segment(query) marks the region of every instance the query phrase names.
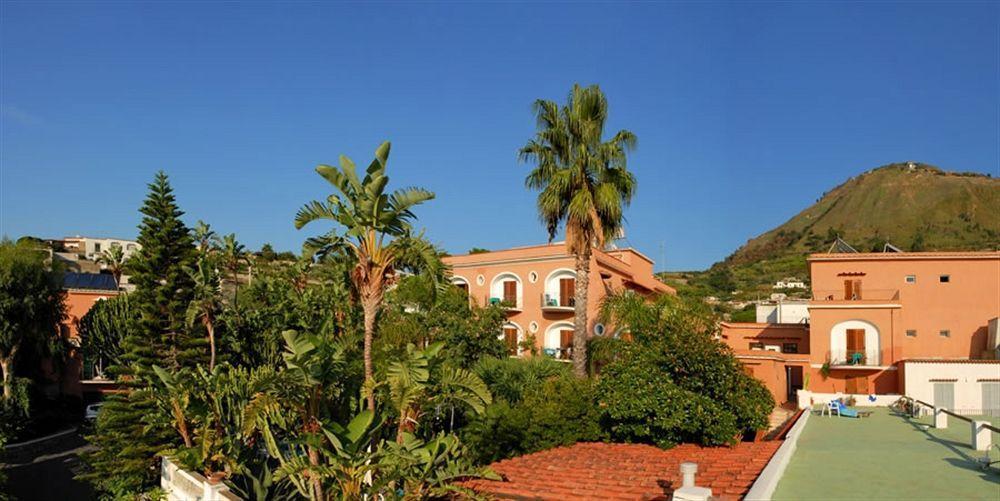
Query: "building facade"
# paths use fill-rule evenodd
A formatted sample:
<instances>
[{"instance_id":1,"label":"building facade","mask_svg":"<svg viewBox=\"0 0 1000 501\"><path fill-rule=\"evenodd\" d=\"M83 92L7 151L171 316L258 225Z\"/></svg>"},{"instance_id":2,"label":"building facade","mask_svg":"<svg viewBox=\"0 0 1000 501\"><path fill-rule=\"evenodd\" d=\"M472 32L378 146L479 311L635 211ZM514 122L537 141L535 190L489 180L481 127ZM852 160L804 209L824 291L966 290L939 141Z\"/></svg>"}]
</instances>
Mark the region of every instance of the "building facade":
<instances>
[{"instance_id":1,"label":"building facade","mask_svg":"<svg viewBox=\"0 0 1000 501\"><path fill-rule=\"evenodd\" d=\"M90 260L96 260L104 251L114 247L121 247L126 258L130 258L135 253L142 248L136 241L111 238L102 238L86 237L77 235L73 237L66 237L60 241L66 251L81 255Z\"/></svg>"},{"instance_id":2,"label":"building facade","mask_svg":"<svg viewBox=\"0 0 1000 501\"><path fill-rule=\"evenodd\" d=\"M960 379L951 372L970 373L970 362L997 359L997 337L989 332L1000 314L1000 252L926 252L922 253L861 253L813 254L808 260L813 290L808 306L808 325L723 323L722 340L731 346L752 372L770 385L778 401L791 400L796 386L800 388L808 382L810 392L864 395L903 394L919 383L904 376L906 365L935 360L934 377L923 377L925 383L956 383ZM985 374L996 373L970 384L981 385L1000 381L1000 364L981 362ZM795 338L793 354L783 349ZM944 400L947 389L940 389L939 397ZM958 391L977 393L979 387ZM768 364L760 363L761 356L772 361ZM921 366L921 374L927 375L926 367Z\"/></svg>"},{"instance_id":3,"label":"building facade","mask_svg":"<svg viewBox=\"0 0 1000 501\"><path fill-rule=\"evenodd\" d=\"M443 260L452 268L454 284L466 290L472 301L479 305L498 304L507 309L507 320L501 333L513 355L521 355L526 342L534 337L534 346L541 352L559 359L571 359L572 351L575 279L574 256L567 253L563 243L548 244L448 257ZM598 318L600 302L608 293L618 290L631 290L644 295L674 293L673 289L655 278L653 274L653 261L633 248L593 251L590 264L588 296L588 335L615 335Z\"/></svg>"},{"instance_id":4,"label":"building facade","mask_svg":"<svg viewBox=\"0 0 1000 501\"><path fill-rule=\"evenodd\" d=\"M113 277L107 274L79 273L65 273L63 287L65 291L66 316L61 326L61 334L71 348L67 357L61 380L63 394L79 396L83 394L81 379L85 377L89 380L93 374L85 374L83 355L81 351L82 344L79 329L80 321L97 302L113 298L120 293Z\"/></svg>"}]
</instances>

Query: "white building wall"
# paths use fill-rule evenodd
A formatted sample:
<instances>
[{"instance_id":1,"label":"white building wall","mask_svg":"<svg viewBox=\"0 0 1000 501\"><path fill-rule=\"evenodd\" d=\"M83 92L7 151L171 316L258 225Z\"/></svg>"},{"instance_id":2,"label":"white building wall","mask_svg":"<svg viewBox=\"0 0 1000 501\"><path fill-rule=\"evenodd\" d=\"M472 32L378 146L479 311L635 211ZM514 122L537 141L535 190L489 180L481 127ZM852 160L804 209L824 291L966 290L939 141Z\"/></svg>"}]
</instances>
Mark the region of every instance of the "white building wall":
<instances>
[{"instance_id":1,"label":"white building wall","mask_svg":"<svg viewBox=\"0 0 1000 501\"><path fill-rule=\"evenodd\" d=\"M904 373L903 390L907 396L934 405L934 382L948 382L954 380L954 409L948 409L959 414L981 415L990 409L983 409L983 384L1000 381L1000 363L992 362L903 362Z\"/></svg>"},{"instance_id":2,"label":"white building wall","mask_svg":"<svg viewBox=\"0 0 1000 501\"><path fill-rule=\"evenodd\" d=\"M809 315L808 306L808 302L786 302L780 301L773 304L758 304L756 308L756 319L757 323L789 323L793 324L802 323L808 323Z\"/></svg>"}]
</instances>

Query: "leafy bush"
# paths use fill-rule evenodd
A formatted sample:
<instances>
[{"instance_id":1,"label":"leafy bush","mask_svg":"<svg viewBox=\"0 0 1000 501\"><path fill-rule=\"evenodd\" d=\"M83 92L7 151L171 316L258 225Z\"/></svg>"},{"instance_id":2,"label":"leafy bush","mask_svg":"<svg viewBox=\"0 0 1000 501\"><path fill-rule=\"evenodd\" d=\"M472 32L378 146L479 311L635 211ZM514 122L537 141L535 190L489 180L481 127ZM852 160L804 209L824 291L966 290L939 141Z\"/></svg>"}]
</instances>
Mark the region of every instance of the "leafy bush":
<instances>
[{"instance_id":1,"label":"leafy bush","mask_svg":"<svg viewBox=\"0 0 1000 501\"><path fill-rule=\"evenodd\" d=\"M748 375L727 346L715 339L717 320L703 305L666 295L652 304L637 295L629 293L608 297L604 306L605 320L628 326L633 342L623 343L619 352L601 373L598 391L606 413L602 422L613 438L632 441L648 441L662 446L686 440L707 444L721 444L735 441L740 433L765 428L774 400L762 383Z\"/></svg>"},{"instance_id":2,"label":"leafy bush","mask_svg":"<svg viewBox=\"0 0 1000 501\"><path fill-rule=\"evenodd\" d=\"M520 402L526 390L538 387L546 380L553 377L568 375L570 367L566 364L544 357L536 357L525 359L506 357L502 358L483 358L474 368L474 372L486 383L494 397L515 404Z\"/></svg>"},{"instance_id":3,"label":"leafy bush","mask_svg":"<svg viewBox=\"0 0 1000 501\"><path fill-rule=\"evenodd\" d=\"M543 379L534 379L543 371L550 367L534 360L513 360L508 366L524 365L523 370L511 370L507 375L516 374L515 378L500 378L501 385L507 385L517 377L526 382L523 392L510 391L509 387L503 390L515 398L514 402L504 399L487 407L486 413L473 419L463 431L463 439L476 460L484 463L559 446L569 445L579 441L600 441L604 436L599 423L600 411L597 406L592 381L588 379L580 379L570 375L567 367Z\"/></svg>"},{"instance_id":4,"label":"leafy bush","mask_svg":"<svg viewBox=\"0 0 1000 501\"><path fill-rule=\"evenodd\" d=\"M669 374L641 363L639 356L609 365L602 374L597 386L602 414L601 423L614 441L653 443L661 447L669 447L682 442L696 442L708 445L716 445L730 442L737 436L738 430L735 415L727 412L717 403L707 397L682 388L673 382Z\"/></svg>"}]
</instances>

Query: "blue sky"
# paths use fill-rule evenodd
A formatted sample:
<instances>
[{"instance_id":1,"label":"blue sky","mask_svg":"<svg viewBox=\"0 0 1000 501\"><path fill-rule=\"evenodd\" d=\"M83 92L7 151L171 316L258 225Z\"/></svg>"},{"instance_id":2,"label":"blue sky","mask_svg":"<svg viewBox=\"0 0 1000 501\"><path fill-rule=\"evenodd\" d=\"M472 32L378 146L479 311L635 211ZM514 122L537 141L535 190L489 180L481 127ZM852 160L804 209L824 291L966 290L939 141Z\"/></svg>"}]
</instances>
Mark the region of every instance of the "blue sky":
<instances>
[{"instance_id":1,"label":"blue sky","mask_svg":"<svg viewBox=\"0 0 1000 501\"><path fill-rule=\"evenodd\" d=\"M204 218L221 232L234 232L253 249L270 240L278 249L297 250L305 238L326 228L293 229L292 217L302 203L330 192L313 168L343 153L366 165L382 139L394 142L388 170L394 186L419 185L437 192L437 199L416 211L430 238L452 252L540 243L547 238L523 179L529 167L517 162L516 152L535 132L530 103L537 98L563 100L572 83L599 83L610 99L609 134L626 127L637 134L640 146L628 162L641 184L628 216L627 241L671 269L700 269L726 256L752 236L780 224L850 176L892 161L918 160L954 170L1000 173L1000 8L997 3L643 3L355 4L2 2L0 16L0 235L56 237L75 234L135 237L145 185L159 168L168 172L189 222Z\"/></svg>"}]
</instances>

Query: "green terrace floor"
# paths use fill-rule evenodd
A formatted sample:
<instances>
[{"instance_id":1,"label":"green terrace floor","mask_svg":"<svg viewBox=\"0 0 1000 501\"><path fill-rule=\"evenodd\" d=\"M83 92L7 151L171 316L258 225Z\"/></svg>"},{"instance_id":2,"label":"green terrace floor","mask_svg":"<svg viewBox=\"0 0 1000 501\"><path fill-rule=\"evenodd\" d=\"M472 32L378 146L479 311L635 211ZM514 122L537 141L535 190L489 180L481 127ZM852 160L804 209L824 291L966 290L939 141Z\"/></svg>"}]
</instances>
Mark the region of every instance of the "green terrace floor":
<instances>
[{"instance_id":1,"label":"green terrace floor","mask_svg":"<svg viewBox=\"0 0 1000 501\"><path fill-rule=\"evenodd\" d=\"M948 429L932 428L932 417L907 418L884 408L875 408L872 417L861 419L822 416L814 412L799 439L796 450L773 496L773 500L838 499L969 499L1000 500L1000 464L996 464L985 472L976 461L987 453L970 448L971 431L969 423L949 416ZM989 452L992 460L1000 460L1000 452L994 444ZM992 433L992 444L1000 443L1000 434ZM1000 419L977 417L996 425Z\"/></svg>"}]
</instances>

